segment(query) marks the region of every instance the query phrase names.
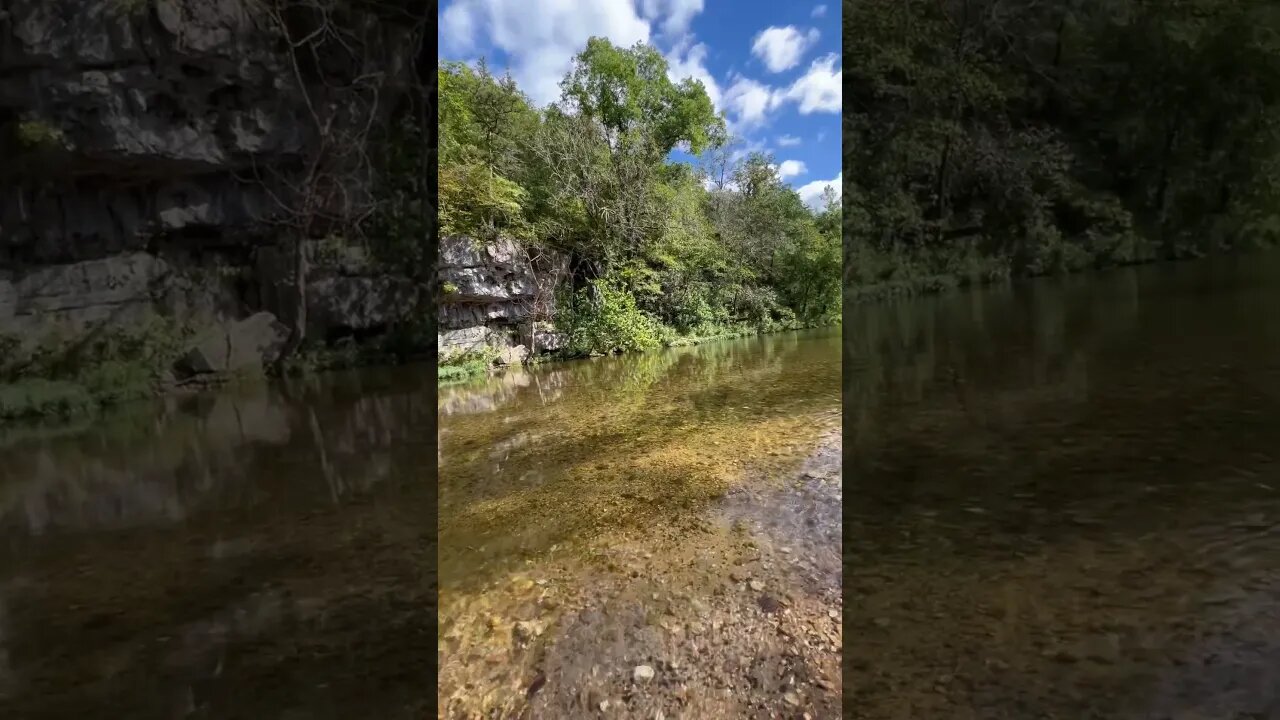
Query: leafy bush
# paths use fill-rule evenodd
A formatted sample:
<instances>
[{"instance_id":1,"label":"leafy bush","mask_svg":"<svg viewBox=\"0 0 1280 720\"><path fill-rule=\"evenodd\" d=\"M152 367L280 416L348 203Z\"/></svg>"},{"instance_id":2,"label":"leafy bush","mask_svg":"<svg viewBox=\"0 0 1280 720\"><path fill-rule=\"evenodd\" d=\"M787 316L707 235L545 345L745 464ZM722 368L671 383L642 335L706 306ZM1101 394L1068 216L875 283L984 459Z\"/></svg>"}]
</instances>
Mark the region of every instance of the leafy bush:
<instances>
[{"instance_id":1,"label":"leafy bush","mask_svg":"<svg viewBox=\"0 0 1280 720\"><path fill-rule=\"evenodd\" d=\"M602 353L651 349L660 345L663 332L661 323L638 308L634 296L614 283L604 280L596 280L588 287L580 291L566 314L565 322L569 335L570 352L579 354Z\"/></svg>"},{"instance_id":2,"label":"leafy bush","mask_svg":"<svg viewBox=\"0 0 1280 720\"><path fill-rule=\"evenodd\" d=\"M67 417L88 412L95 408L98 404L84 387L73 382L38 379L27 379L16 383L0 385L0 420L10 420L33 417L52 416Z\"/></svg>"}]
</instances>

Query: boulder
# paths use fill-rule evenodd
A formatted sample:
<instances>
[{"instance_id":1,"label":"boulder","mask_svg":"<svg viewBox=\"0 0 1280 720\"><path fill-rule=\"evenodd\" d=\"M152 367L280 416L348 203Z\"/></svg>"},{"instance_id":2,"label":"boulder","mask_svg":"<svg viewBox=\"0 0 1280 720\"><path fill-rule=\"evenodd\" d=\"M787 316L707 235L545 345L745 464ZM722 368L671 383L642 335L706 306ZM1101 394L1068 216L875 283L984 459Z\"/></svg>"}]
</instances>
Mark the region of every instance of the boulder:
<instances>
[{"instance_id":1,"label":"boulder","mask_svg":"<svg viewBox=\"0 0 1280 720\"><path fill-rule=\"evenodd\" d=\"M245 319L217 326L198 337L186 354L178 362L176 368L181 375L189 376L198 374L231 372L244 369L259 368L275 360L288 336L288 329L269 312L259 312Z\"/></svg>"},{"instance_id":2,"label":"boulder","mask_svg":"<svg viewBox=\"0 0 1280 720\"><path fill-rule=\"evenodd\" d=\"M488 346L489 332L487 327L481 325L438 333L438 354L442 357L456 356L468 352L473 352L483 349Z\"/></svg>"},{"instance_id":3,"label":"boulder","mask_svg":"<svg viewBox=\"0 0 1280 720\"><path fill-rule=\"evenodd\" d=\"M528 349L523 345L516 345L501 349L498 358L498 363L504 365L515 365L522 364L528 359Z\"/></svg>"},{"instance_id":4,"label":"boulder","mask_svg":"<svg viewBox=\"0 0 1280 720\"><path fill-rule=\"evenodd\" d=\"M538 322L531 327L527 325L520 331L520 341L525 345L531 348L532 353L541 353L559 350L565 347L567 339L565 334L556 330L553 326L548 323Z\"/></svg>"}]
</instances>

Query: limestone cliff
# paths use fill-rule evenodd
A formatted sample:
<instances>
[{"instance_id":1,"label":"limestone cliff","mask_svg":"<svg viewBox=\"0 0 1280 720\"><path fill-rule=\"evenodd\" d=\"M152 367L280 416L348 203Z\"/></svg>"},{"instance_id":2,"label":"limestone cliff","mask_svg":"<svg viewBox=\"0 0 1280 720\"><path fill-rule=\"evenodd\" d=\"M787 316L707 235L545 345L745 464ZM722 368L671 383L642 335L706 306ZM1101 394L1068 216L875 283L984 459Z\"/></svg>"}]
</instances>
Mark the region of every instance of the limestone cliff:
<instances>
[{"instance_id":1,"label":"limestone cliff","mask_svg":"<svg viewBox=\"0 0 1280 720\"><path fill-rule=\"evenodd\" d=\"M0 333L30 338L53 331L73 335L105 323L126 323L157 312L209 324L246 318L262 310L276 311L263 271L274 267L269 256L281 240L276 207L291 175L303 167L316 140L307 101L322 98L335 79L370 74L382 79L381 118L395 106L392 78L402 77L413 54L405 22L349 9L343 20L346 41L361 48L358 64L337 53L320 54L314 65L296 65L279 23L268 22L259 0L7 0L0 8L0 155L6 158L0 170ZM372 327L404 308L417 290L371 270L365 278L323 267L308 280L316 285L310 297L314 325ZM309 17L288 16L303 31Z\"/></svg>"},{"instance_id":2,"label":"limestone cliff","mask_svg":"<svg viewBox=\"0 0 1280 720\"><path fill-rule=\"evenodd\" d=\"M557 349L563 340L542 321L553 314L554 290L567 274L567 263L563 257L548 254L532 255L520 244L508 238L486 243L463 237L446 237L441 240L438 269L441 290L438 313L439 326L438 349L442 356L474 350L487 345L502 351L523 345L523 352L538 352Z\"/></svg>"}]
</instances>

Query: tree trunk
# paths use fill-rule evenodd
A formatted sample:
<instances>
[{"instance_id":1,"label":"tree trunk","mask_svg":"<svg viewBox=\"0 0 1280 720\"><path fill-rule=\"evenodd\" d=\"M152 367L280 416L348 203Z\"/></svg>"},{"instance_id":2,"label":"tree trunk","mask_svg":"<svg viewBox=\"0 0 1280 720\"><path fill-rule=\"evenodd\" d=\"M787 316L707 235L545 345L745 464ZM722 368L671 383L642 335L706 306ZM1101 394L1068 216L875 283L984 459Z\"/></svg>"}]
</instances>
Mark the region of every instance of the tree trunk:
<instances>
[{"instance_id":1,"label":"tree trunk","mask_svg":"<svg viewBox=\"0 0 1280 720\"><path fill-rule=\"evenodd\" d=\"M1168 193L1171 156L1177 134L1176 127L1170 125L1166 132L1160 171L1155 202L1156 207L1158 224L1157 231L1160 242L1167 256L1172 258L1174 254L1174 249L1166 231L1168 215Z\"/></svg>"},{"instance_id":2,"label":"tree trunk","mask_svg":"<svg viewBox=\"0 0 1280 720\"><path fill-rule=\"evenodd\" d=\"M305 244L300 234L293 239L294 260L291 298L293 302L293 308L290 314L290 330L289 335L275 362L277 372L282 372L288 359L295 354L305 339L307 320L306 274L307 266L305 252Z\"/></svg>"}]
</instances>

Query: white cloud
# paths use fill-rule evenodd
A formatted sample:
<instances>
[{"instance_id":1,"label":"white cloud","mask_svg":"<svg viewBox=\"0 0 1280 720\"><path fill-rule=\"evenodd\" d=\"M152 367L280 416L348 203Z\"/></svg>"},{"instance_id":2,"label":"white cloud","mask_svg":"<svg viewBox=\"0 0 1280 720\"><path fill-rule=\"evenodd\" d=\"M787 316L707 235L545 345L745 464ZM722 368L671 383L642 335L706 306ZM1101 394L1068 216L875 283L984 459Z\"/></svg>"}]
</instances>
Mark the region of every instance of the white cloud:
<instances>
[{"instance_id":1,"label":"white cloud","mask_svg":"<svg viewBox=\"0 0 1280 720\"><path fill-rule=\"evenodd\" d=\"M804 75L798 79L784 92L785 100L796 101L800 114L809 114L815 112L841 112L842 100L842 72L838 67L839 58L834 52L813 61Z\"/></svg>"},{"instance_id":2,"label":"white cloud","mask_svg":"<svg viewBox=\"0 0 1280 720\"><path fill-rule=\"evenodd\" d=\"M476 49L476 35L483 32L492 46L510 57L511 72L522 89L537 105L545 105L559 98L559 82L570 68L573 56L583 48L590 37L601 36L620 46L626 47L650 40L650 23L638 15L633 0L594 0L590 2L573 2L569 0L455 0L441 14L440 45L451 56L467 54ZM675 0L670 6L694 4Z\"/></svg>"},{"instance_id":3,"label":"white cloud","mask_svg":"<svg viewBox=\"0 0 1280 720\"><path fill-rule=\"evenodd\" d=\"M703 43L691 44L691 38L686 35L666 56L668 63L668 76L675 83L688 77L702 82L711 101L716 108L722 110L722 93L718 84L705 65L708 48Z\"/></svg>"},{"instance_id":4,"label":"white cloud","mask_svg":"<svg viewBox=\"0 0 1280 720\"><path fill-rule=\"evenodd\" d=\"M827 9L826 5L821 4L816 6L815 6L811 12L811 17L816 18L820 18L825 16Z\"/></svg>"},{"instance_id":5,"label":"white cloud","mask_svg":"<svg viewBox=\"0 0 1280 720\"><path fill-rule=\"evenodd\" d=\"M775 73L784 71L798 65L805 51L817 41L819 34L815 28L803 33L794 26L775 27L764 29L754 38L751 52L761 59L769 70Z\"/></svg>"},{"instance_id":6,"label":"white cloud","mask_svg":"<svg viewBox=\"0 0 1280 720\"><path fill-rule=\"evenodd\" d=\"M736 130L744 130L761 125L769 112L782 104L783 98L776 90L749 78L738 76L724 93L725 108L735 116L734 123Z\"/></svg>"},{"instance_id":7,"label":"white cloud","mask_svg":"<svg viewBox=\"0 0 1280 720\"><path fill-rule=\"evenodd\" d=\"M641 0L641 7L645 18L654 21L660 21L662 31L668 35L677 36L684 34L688 29L693 17L704 10L704 0Z\"/></svg>"},{"instance_id":8,"label":"white cloud","mask_svg":"<svg viewBox=\"0 0 1280 720\"><path fill-rule=\"evenodd\" d=\"M801 138L788 135L782 135L777 138L777 144L781 147L790 147L799 146L802 142Z\"/></svg>"},{"instance_id":9,"label":"white cloud","mask_svg":"<svg viewBox=\"0 0 1280 720\"><path fill-rule=\"evenodd\" d=\"M794 160L786 160L776 166L779 178L785 179L805 174L807 171L807 167L802 161Z\"/></svg>"},{"instance_id":10,"label":"white cloud","mask_svg":"<svg viewBox=\"0 0 1280 720\"><path fill-rule=\"evenodd\" d=\"M838 55L831 53L812 62L806 73L784 89L773 88L750 78L735 76L734 81L723 93L724 108L731 121L731 130L741 132L763 125L769 113L789 102L795 102L800 113L806 115L817 112L840 113L842 108L842 72L838 67Z\"/></svg>"},{"instance_id":11,"label":"white cloud","mask_svg":"<svg viewBox=\"0 0 1280 720\"><path fill-rule=\"evenodd\" d=\"M717 179L709 177L704 177L702 183L705 190L710 191L717 190ZM738 185L735 181L726 178L723 190L735 192L740 189Z\"/></svg>"},{"instance_id":12,"label":"white cloud","mask_svg":"<svg viewBox=\"0 0 1280 720\"><path fill-rule=\"evenodd\" d=\"M837 174L834 179L825 181L814 181L806 184L796 189L803 202L809 207L816 210L821 209L822 196L824 191L827 187L832 187L836 193L836 197L840 199L842 192L842 172Z\"/></svg>"}]
</instances>

